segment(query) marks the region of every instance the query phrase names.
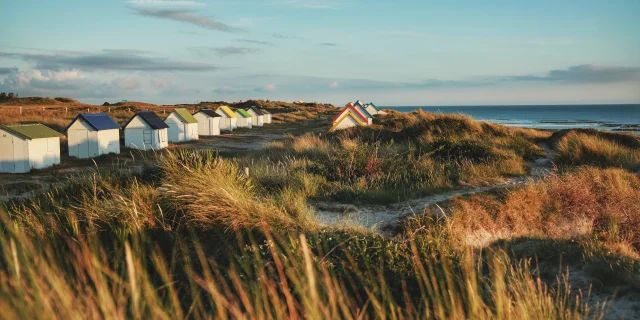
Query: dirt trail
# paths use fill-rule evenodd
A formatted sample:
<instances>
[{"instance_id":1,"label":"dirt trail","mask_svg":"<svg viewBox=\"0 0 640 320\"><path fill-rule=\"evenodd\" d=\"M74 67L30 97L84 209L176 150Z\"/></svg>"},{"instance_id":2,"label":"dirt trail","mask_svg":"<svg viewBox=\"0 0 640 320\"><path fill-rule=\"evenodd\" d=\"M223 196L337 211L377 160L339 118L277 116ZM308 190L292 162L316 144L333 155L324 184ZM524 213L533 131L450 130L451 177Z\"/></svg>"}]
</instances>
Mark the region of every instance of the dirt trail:
<instances>
[{"instance_id":1,"label":"dirt trail","mask_svg":"<svg viewBox=\"0 0 640 320\"><path fill-rule=\"evenodd\" d=\"M396 224L399 220L408 216L421 214L429 206L446 201L458 196L464 196L523 185L543 178L553 171L553 160L557 154L545 142L538 145L545 150L545 156L529 163L532 172L527 176L508 179L502 183L490 186L460 189L420 198L405 201L388 206L340 204L320 202L314 204L316 218L322 225L353 226L362 227L380 232L384 227Z\"/></svg>"}]
</instances>

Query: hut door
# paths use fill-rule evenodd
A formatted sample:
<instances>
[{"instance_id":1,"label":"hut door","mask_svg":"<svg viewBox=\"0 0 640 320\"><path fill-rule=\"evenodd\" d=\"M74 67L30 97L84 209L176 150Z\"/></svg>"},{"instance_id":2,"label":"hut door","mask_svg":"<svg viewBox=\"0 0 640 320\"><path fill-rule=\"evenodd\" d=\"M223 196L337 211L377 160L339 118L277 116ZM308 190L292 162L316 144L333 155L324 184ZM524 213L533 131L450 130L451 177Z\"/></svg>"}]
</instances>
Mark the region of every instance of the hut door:
<instances>
[{"instance_id":1,"label":"hut door","mask_svg":"<svg viewBox=\"0 0 640 320\"><path fill-rule=\"evenodd\" d=\"M0 133L0 172L15 172L15 163L14 152L13 139L11 135L4 133Z\"/></svg>"},{"instance_id":2,"label":"hut door","mask_svg":"<svg viewBox=\"0 0 640 320\"><path fill-rule=\"evenodd\" d=\"M145 129L144 131L143 129L143 142L145 146L145 150L146 149L150 147L153 147L152 138L152 131L150 130Z\"/></svg>"}]
</instances>

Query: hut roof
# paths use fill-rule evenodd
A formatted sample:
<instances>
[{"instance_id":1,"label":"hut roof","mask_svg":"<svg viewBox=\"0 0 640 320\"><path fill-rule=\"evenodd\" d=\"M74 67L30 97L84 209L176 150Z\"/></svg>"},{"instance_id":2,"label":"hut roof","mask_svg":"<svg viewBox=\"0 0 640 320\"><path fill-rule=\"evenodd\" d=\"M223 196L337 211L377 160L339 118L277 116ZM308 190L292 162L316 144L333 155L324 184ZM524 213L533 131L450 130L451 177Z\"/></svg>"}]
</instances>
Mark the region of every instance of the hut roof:
<instances>
[{"instance_id":1,"label":"hut roof","mask_svg":"<svg viewBox=\"0 0 640 320\"><path fill-rule=\"evenodd\" d=\"M251 118L252 116L244 110L240 109L239 109L235 111L237 112L236 113L240 115L244 118Z\"/></svg>"},{"instance_id":2,"label":"hut roof","mask_svg":"<svg viewBox=\"0 0 640 320\"><path fill-rule=\"evenodd\" d=\"M255 106L251 106L251 108L250 106L248 110L247 108L247 111L251 110L255 112L258 116L264 115L263 111L259 109L259 108Z\"/></svg>"},{"instance_id":3,"label":"hut roof","mask_svg":"<svg viewBox=\"0 0 640 320\"><path fill-rule=\"evenodd\" d=\"M236 118L238 117L236 113L231 110L228 106L221 106L217 109L220 110L222 110L225 114L231 118Z\"/></svg>"},{"instance_id":4,"label":"hut roof","mask_svg":"<svg viewBox=\"0 0 640 320\"><path fill-rule=\"evenodd\" d=\"M331 129L328 131L334 131L337 126L348 117L350 117L354 119L360 126L365 126L367 125L358 115L353 112L355 111L351 109L347 109L347 115L346 115L339 120L340 121L335 122Z\"/></svg>"},{"instance_id":5,"label":"hut roof","mask_svg":"<svg viewBox=\"0 0 640 320\"><path fill-rule=\"evenodd\" d=\"M221 117L221 115L220 115L213 110L211 109L202 109L195 113L201 112L211 117Z\"/></svg>"},{"instance_id":6,"label":"hut roof","mask_svg":"<svg viewBox=\"0 0 640 320\"><path fill-rule=\"evenodd\" d=\"M65 129L66 132L69 127L79 119L82 119L90 125L91 127L97 131L106 130L116 129L120 129L120 126L110 117L105 113L98 113L94 114L79 114Z\"/></svg>"},{"instance_id":7,"label":"hut roof","mask_svg":"<svg viewBox=\"0 0 640 320\"><path fill-rule=\"evenodd\" d=\"M2 129L22 137L30 140L35 139L57 137L64 137L64 135L42 124L31 124L9 125L0 125L0 129Z\"/></svg>"},{"instance_id":8,"label":"hut roof","mask_svg":"<svg viewBox=\"0 0 640 320\"><path fill-rule=\"evenodd\" d=\"M174 111L178 116L180 118L186 123L190 124L194 123L198 123L198 122L189 112L186 108L178 108L174 109Z\"/></svg>"},{"instance_id":9,"label":"hut roof","mask_svg":"<svg viewBox=\"0 0 640 320\"><path fill-rule=\"evenodd\" d=\"M141 119L154 129L156 130L169 128L169 127L155 112L151 111L138 111L135 116L130 119L125 126L125 129L131 121L137 116L140 116Z\"/></svg>"},{"instance_id":10,"label":"hut roof","mask_svg":"<svg viewBox=\"0 0 640 320\"><path fill-rule=\"evenodd\" d=\"M366 122L367 122L367 118L363 115L350 103L346 105L342 110L332 121L334 123L339 120L346 111L350 110L356 114L360 119L361 121Z\"/></svg>"}]
</instances>

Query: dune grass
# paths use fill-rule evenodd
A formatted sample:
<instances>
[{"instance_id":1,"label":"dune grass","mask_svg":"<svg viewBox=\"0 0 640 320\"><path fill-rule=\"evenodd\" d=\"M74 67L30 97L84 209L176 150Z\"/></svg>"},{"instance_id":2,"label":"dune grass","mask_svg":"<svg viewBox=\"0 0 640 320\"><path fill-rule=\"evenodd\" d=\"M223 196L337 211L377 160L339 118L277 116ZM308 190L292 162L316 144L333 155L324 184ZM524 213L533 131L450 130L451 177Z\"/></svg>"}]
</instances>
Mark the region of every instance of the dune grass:
<instances>
[{"instance_id":1,"label":"dune grass","mask_svg":"<svg viewBox=\"0 0 640 320\"><path fill-rule=\"evenodd\" d=\"M556 141L555 148L558 153L558 163L565 165L593 165L601 167L615 167L627 169L633 171L640 171L640 138L625 134L599 132L594 130L583 130L579 131L573 130L565 134Z\"/></svg>"},{"instance_id":2,"label":"dune grass","mask_svg":"<svg viewBox=\"0 0 640 320\"><path fill-rule=\"evenodd\" d=\"M44 196L9 206L7 213L0 213L0 304L7 318L259 318L434 318L438 319L463 318L485 319L522 317L543 319L552 318L578 319L597 316L602 312L602 305L588 305L574 296L570 284L560 275L558 284L551 286L535 276L528 260L512 260L507 252L495 251L491 259L481 258L470 251L455 249L442 235L388 238L362 231L320 228L309 219L308 210L298 208L298 197L314 193L318 183L299 177L295 184L266 191L267 185L247 176L238 163L220 158L209 152L176 151L158 155L158 164L137 175L115 171L86 173L73 178L65 186Z\"/></svg>"},{"instance_id":3,"label":"dune grass","mask_svg":"<svg viewBox=\"0 0 640 320\"><path fill-rule=\"evenodd\" d=\"M459 186L478 186L503 182L511 177L525 175L528 170L527 162L544 155L544 151L535 142L547 138L550 134L533 130L509 128L475 121L465 116L436 114L418 111L410 114L392 114L380 119L380 123L369 127L358 127L327 134L307 134L272 143L263 161L285 163L286 169L281 171L283 181L289 176L300 173L322 182L317 194L309 196L320 198L330 197L343 202L373 202L383 204ZM256 160L252 159L248 166L256 165Z\"/></svg>"}]
</instances>

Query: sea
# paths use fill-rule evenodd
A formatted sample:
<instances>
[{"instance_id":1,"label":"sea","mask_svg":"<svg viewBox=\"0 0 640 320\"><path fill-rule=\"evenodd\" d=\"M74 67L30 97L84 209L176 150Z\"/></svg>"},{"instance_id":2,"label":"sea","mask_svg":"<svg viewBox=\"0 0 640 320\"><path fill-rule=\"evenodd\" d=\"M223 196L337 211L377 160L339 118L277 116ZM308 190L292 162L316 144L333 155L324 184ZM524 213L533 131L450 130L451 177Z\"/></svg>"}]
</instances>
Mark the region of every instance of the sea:
<instances>
[{"instance_id":1,"label":"sea","mask_svg":"<svg viewBox=\"0 0 640 320\"><path fill-rule=\"evenodd\" d=\"M475 106L385 106L384 109L391 109L403 112L409 112L420 109L426 112L464 114L476 119L500 124L508 126L513 126L546 129L592 128L601 130L634 132L640 136L640 104L610 104L608 105L527 105Z\"/></svg>"}]
</instances>

